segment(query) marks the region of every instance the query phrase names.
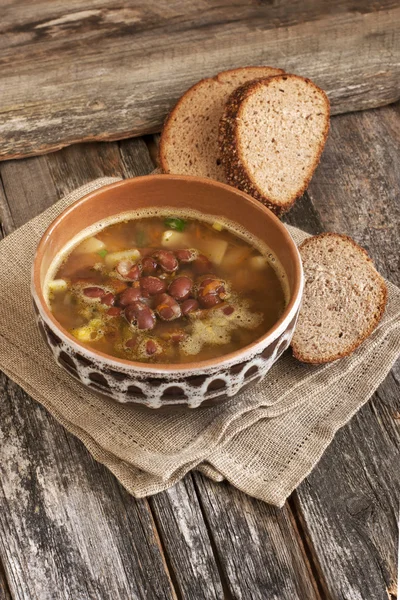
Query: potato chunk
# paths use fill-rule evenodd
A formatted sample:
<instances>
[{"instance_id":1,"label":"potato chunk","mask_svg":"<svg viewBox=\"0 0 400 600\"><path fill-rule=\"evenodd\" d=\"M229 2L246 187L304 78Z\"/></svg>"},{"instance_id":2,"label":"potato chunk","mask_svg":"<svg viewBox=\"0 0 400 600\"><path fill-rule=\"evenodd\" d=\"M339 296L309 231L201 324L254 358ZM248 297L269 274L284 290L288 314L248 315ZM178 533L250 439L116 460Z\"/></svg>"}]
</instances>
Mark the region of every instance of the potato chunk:
<instances>
[{"instance_id":1,"label":"potato chunk","mask_svg":"<svg viewBox=\"0 0 400 600\"><path fill-rule=\"evenodd\" d=\"M186 234L178 231L172 230L166 230L162 236L162 246L165 248L172 249L185 248L190 246L190 242Z\"/></svg>"},{"instance_id":2,"label":"potato chunk","mask_svg":"<svg viewBox=\"0 0 400 600\"><path fill-rule=\"evenodd\" d=\"M63 279L54 279L48 283L48 288L50 292L58 293L59 292L66 291L68 286L67 282Z\"/></svg>"},{"instance_id":3,"label":"potato chunk","mask_svg":"<svg viewBox=\"0 0 400 600\"><path fill-rule=\"evenodd\" d=\"M224 240L216 239L211 239L206 242L208 243L203 243L199 246L201 250L205 256L210 259L213 264L220 265L223 259L226 252L228 246L228 242Z\"/></svg>"},{"instance_id":4,"label":"potato chunk","mask_svg":"<svg viewBox=\"0 0 400 600\"><path fill-rule=\"evenodd\" d=\"M105 243L95 237L90 237L77 246L78 247L74 250L75 254L96 253L106 248Z\"/></svg>"},{"instance_id":5,"label":"potato chunk","mask_svg":"<svg viewBox=\"0 0 400 600\"><path fill-rule=\"evenodd\" d=\"M105 260L106 267L109 269L113 269L120 261L125 260L129 260L135 263L140 259L141 255L138 249L135 248L133 249L110 253L106 255Z\"/></svg>"}]
</instances>

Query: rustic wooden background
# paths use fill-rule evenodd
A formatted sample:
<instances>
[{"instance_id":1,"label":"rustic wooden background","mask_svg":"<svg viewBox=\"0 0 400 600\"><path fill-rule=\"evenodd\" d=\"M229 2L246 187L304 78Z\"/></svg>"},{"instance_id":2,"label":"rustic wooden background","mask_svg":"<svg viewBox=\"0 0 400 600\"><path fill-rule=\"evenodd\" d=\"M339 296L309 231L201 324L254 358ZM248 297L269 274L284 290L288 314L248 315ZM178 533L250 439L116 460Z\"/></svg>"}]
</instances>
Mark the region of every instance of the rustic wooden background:
<instances>
[{"instance_id":1,"label":"rustic wooden background","mask_svg":"<svg viewBox=\"0 0 400 600\"><path fill-rule=\"evenodd\" d=\"M280 510L246 496L226 483L216 484L197 474L190 474L173 488L148 499L134 500L103 466L94 461L81 443L65 431L46 411L3 375L0 380L0 600L159 600L169 599L198 600L396 600L397 513L400 494L400 361L367 405L340 431L316 468ZM333 117L328 144L310 187L288 216L287 221L312 233L333 229L350 235L367 248L383 275L400 285L399 187L400 103L383 108ZM49 155L0 163L0 215L3 236L8 234L74 188L103 175L127 177L149 173L154 167L148 148L154 148L152 137L119 142L75 145Z\"/></svg>"},{"instance_id":2,"label":"rustic wooden background","mask_svg":"<svg viewBox=\"0 0 400 600\"><path fill-rule=\"evenodd\" d=\"M308 0L297 2L284 0L165 0L142 2L135 0L93 0L89 3L82 0L1 0L0 12L0 160L44 153L82 140L113 140L158 131L168 111L180 95L195 81L224 69L251 64L268 64L309 77L326 90L331 100L333 114L380 106L400 98L400 5L398 0Z\"/></svg>"},{"instance_id":3,"label":"rustic wooden background","mask_svg":"<svg viewBox=\"0 0 400 600\"><path fill-rule=\"evenodd\" d=\"M285 0L162 0L155 2L92 0L89 5L81 0L2 0L0 12L0 237L8 234L82 183L104 175L127 177L149 173L154 167L154 136L103 143L76 143L88 140L116 140L158 131L169 108L189 85L220 70L248 64L271 64L312 78L328 92L335 115L324 156L308 190L285 220L312 233L333 230L351 235L369 251L383 275L400 285L400 167L400 104L353 114L342 113L381 106L400 99L400 3L388 0L307 0L298 3ZM248 497L227 484L215 484L199 474L190 474L172 489L148 499L134 500L105 468L93 460L81 443L65 431L47 412L4 375L0 375L0 600L159 600L169 599L198 600L397 600L397 520L400 491L400 361L367 405L340 431L316 468L280 510ZM6 159L38 155L67 146L55 153L14 161Z\"/></svg>"}]
</instances>

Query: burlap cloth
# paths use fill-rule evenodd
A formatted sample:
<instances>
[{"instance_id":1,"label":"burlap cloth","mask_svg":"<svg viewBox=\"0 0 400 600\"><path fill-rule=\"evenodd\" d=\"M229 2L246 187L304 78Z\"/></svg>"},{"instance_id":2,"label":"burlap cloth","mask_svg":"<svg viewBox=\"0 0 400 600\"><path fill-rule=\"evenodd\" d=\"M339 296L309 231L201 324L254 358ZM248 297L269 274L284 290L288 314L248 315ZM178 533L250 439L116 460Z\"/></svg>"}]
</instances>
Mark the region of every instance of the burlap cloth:
<instances>
[{"instance_id":1,"label":"burlap cloth","mask_svg":"<svg viewBox=\"0 0 400 600\"><path fill-rule=\"evenodd\" d=\"M350 357L329 365L315 366L300 364L287 352L256 387L220 406L169 416L102 399L87 391L56 364L37 331L30 299L30 280L31 266L36 246L46 227L68 205L90 191L116 180L104 177L84 186L64 198L1 242L0 263L0 368L41 404L69 431L81 440L96 460L107 466L127 489L137 498L153 494L170 487L193 468L218 481L225 479L248 494L281 507L286 498L316 464L335 434L369 398L388 373L400 350L400 290L389 283L388 305L383 320L370 338ZM307 234L289 226L290 233L298 244Z\"/></svg>"}]
</instances>

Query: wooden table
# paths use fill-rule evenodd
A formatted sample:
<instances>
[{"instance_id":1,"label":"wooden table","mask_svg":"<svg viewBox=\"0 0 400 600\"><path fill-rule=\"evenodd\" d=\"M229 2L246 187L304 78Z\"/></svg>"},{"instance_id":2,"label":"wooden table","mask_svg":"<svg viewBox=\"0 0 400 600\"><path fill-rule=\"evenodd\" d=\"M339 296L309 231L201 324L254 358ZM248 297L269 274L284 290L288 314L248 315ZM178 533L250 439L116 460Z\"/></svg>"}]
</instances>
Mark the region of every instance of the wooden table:
<instances>
[{"instance_id":1,"label":"wooden table","mask_svg":"<svg viewBox=\"0 0 400 600\"><path fill-rule=\"evenodd\" d=\"M251 600L396 600L397 516L400 493L400 363L396 365L369 403L340 431L314 471L292 495L281 511L244 495L226 483L216 484L193 472L173 488L148 499L134 500L102 465L95 463L82 444L66 432L47 412L4 375L0 380L0 600L103 600L170 599L209 600L219 598ZM332 229L352 236L370 252L382 274L399 285L400 224L400 104L383 108L334 117L327 148L309 189L286 220L313 233ZM81 184L103 175L128 177L151 172L154 166L148 148L153 149L153 137L114 142L76 145L48 155L1 163L0 214L4 236Z\"/></svg>"}]
</instances>

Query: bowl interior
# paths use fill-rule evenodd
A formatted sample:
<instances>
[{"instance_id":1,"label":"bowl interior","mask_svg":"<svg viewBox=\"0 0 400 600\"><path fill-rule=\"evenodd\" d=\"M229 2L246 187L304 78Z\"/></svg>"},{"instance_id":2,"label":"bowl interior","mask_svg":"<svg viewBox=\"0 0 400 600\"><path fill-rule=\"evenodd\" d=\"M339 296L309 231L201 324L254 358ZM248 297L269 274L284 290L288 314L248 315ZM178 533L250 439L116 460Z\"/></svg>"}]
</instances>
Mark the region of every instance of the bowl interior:
<instances>
[{"instance_id":1,"label":"bowl interior","mask_svg":"<svg viewBox=\"0 0 400 600\"><path fill-rule=\"evenodd\" d=\"M279 259L287 277L290 291L290 299L284 314L269 334L285 319L297 299L301 284L301 263L296 246L282 223L264 206L238 190L229 186L200 178L166 175L153 175L122 181L96 190L70 206L53 222L45 233L39 245L34 263L33 278L33 287L42 309L53 322L61 329L46 306L42 288L46 274L54 258L70 240L84 229L103 219L124 212L155 206L166 206L183 209L194 209L210 215L221 216L238 223L269 246Z\"/></svg>"}]
</instances>

